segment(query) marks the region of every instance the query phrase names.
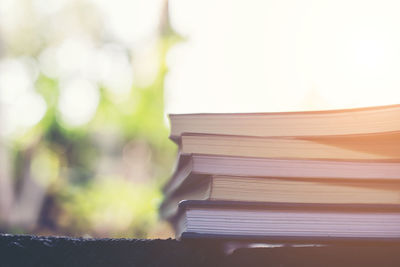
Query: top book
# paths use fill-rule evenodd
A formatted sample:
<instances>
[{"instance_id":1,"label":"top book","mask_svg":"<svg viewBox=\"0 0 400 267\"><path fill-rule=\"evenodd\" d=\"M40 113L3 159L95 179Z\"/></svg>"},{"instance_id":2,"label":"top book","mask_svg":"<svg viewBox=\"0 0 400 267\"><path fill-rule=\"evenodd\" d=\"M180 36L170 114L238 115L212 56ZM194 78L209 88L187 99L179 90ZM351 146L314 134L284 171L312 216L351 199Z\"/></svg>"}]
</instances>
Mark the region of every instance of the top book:
<instances>
[{"instance_id":1,"label":"top book","mask_svg":"<svg viewBox=\"0 0 400 267\"><path fill-rule=\"evenodd\" d=\"M380 133L400 131L400 104L394 105L350 109L319 111L291 112L263 113L215 113L193 114L170 114L171 126L171 134L170 138L176 142L180 142L180 138L183 133L216 134L271 137L278 136L289 136L293 137L302 136L321 136L340 135Z\"/></svg>"}]
</instances>

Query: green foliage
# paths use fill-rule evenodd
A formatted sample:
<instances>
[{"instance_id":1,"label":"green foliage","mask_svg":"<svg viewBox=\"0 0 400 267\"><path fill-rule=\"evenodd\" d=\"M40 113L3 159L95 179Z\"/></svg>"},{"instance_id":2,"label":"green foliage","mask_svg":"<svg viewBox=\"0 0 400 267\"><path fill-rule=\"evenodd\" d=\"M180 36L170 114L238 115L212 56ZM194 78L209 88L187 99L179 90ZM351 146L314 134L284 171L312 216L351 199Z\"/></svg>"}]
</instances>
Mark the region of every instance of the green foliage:
<instances>
[{"instance_id":1,"label":"green foliage","mask_svg":"<svg viewBox=\"0 0 400 267\"><path fill-rule=\"evenodd\" d=\"M69 187L60 199L63 210L63 215L60 219L60 223L64 230L75 235L81 235L87 233L95 235L118 237L127 236L145 237L149 227L154 224L157 218L157 204L160 198L160 193L149 185L137 185L121 179L117 177L107 177L91 182L84 187Z\"/></svg>"},{"instance_id":2,"label":"green foliage","mask_svg":"<svg viewBox=\"0 0 400 267\"><path fill-rule=\"evenodd\" d=\"M60 120L59 107L59 81L40 72L34 88L45 100L48 109L41 121L21 136L13 139L14 144L12 149L15 181L23 178L27 167L36 178L37 182L47 188L47 200L56 199L46 204L42 212L52 226L38 224L36 230L40 232L51 232L57 234L104 236L124 236L145 237L157 221L157 210L161 195L159 188L169 175L175 158L176 146L168 139L169 131L165 123L163 92L164 80L167 70L165 59L168 49L180 39L169 30L168 33L160 37L158 42L159 68L154 82L145 88L133 83L130 93L122 99L117 99L108 88L100 87L100 101L95 115L91 121L85 125L77 127L66 125ZM124 155L131 153L131 157ZM45 221L39 218L39 222Z\"/></svg>"}]
</instances>

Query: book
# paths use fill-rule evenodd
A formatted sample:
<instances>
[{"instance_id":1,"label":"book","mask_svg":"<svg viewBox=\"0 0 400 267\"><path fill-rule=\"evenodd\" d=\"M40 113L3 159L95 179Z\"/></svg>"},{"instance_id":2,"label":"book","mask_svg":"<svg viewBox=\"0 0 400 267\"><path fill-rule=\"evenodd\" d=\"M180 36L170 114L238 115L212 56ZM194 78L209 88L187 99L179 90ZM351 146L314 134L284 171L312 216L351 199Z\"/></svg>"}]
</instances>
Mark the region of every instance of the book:
<instances>
[{"instance_id":1,"label":"book","mask_svg":"<svg viewBox=\"0 0 400 267\"><path fill-rule=\"evenodd\" d=\"M379 134L349 135L341 136L301 137L266 137L244 136L215 135L209 134L184 134L181 136L180 153L185 154L203 154L229 156L260 157L275 158L291 158L314 159L346 159L350 160L365 159L400 159L400 132L389 132L391 133Z\"/></svg>"},{"instance_id":2,"label":"book","mask_svg":"<svg viewBox=\"0 0 400 267\"><path fill-rule=\"evenodd\" d=\"M358 204L400 204L400 181L394 182L371 181L365 182L358 180L336 180L321 182L316 179L282 179L259 177L237 177L229 176L212 175L199 179L198 183L193 183L189 186L175 192L165 200L160 208L160 216L165 219L170 219L177 214L178 206L179 202L183 200L233 201L254 202L300 203L330 204L339 203L343 204L347 203Z\"/></svg>"},{"instance_id":3,"label":"book","mask_svg":"<svg viewBox=\"0 0 400 267\"><path fill-rule=\"evenodd\" d=\"M400 105L385 106L342 110L274 113L192 114L171 114L171 139L179 145L178 159L173 175L164 187L164 200L160 208L160 215L175 227L177 238L214 237L225 241L229 239L277 241L283 243L298 241L308 243L332 240L400 240Z\"/></svg>"},{"instance_id":4,"label":"book","mask_svg":"<svg viewBox=\"0 0 400 267\"><path fill-rule=\"evenodd\" d=\"M259 177L282 178L304 178L324 180L340 179L379 180L385 180L400 181L400 162L396 161L365 160L353 161L327 160L284 159L266 158L255 158L193 154L189 156L189 160L185 160L186 164L181 165L176 171L164 188L164 194L169 195L180 187L202 178L208 175L214 175L233 176L244 179L240 177Z\"/></svg>"},{"instance_id":5,"label":"book","mask_svg":"<svg viewBox=\"0 0 400 267\"><path fill-rule=\"evenodd\" d=\"M228 239L243 239L275 241L304 241L321 242L333 240L395 240L400 241L400 205L364 205L342 204L319 204L279 203L259 203L194 201L182 201L179 206L180 213L176 223L176 235L178 239L198 237L210 237Z\"/></svg>"},{"instance_id":6,"label":"book","mask_svg":"<svg viewBox=\"0 0 400 267\"><path fill-rule=\"evenodd\" d=\"M185 133L194 133L251 136L290 136L294 137L303 136L329 136L359 134L365 134L380 133L400 131L400 105L383 106L351 109L320 111L290 112L262 113L215 113L193 114L170 114L171 128L171 139L179 143L181 135Z\"/></svg>"}]
</instances>

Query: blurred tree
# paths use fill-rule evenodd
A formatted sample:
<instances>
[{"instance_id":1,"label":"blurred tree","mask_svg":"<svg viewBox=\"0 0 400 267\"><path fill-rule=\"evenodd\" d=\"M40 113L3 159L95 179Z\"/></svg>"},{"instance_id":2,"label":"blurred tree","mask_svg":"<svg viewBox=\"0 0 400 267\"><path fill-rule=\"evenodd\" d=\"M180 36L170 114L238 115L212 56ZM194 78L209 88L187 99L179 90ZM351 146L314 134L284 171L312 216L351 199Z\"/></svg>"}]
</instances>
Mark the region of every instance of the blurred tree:
<instances>
[{"instance_id":1,"label":"blurred tree","mask_svg":"<svg viewBox=\"0 0 400 267\"><path fill-rule=\"evenodd\" d=\"M94 6L88 2L67 6L58 10L58 16L75 16L80 33L97 42L86 53L97 55L85 61L83 54L72 54L73 58L69 58L60 53L76 49L81 43L66 42L55 55L59 62L52 68L46 69L47 56L54 48L53 42L62 43L59 35L55 41L43 33L48 27L45 16L30 16L37 25L29 27L30 35L35 41L35 49L23 49L28 41L25 37L6 42L17 46L8 47L8 56L17 58L28 55L34 62L42 64L34 81L34 92L43 99L46 109L41 119L37 123L7 137L9 150L0 145L0 164L11 168L1 168L0 187L0 222L4 230L11 232L26 232L102 236L130 236L145 237L157 220L157 207L161 197L159 190L160 186L170 173L176 151L175 145L168 140L168 131L165 122L163 93L164 79L167 70L165 59L169 48L180 39L169 26L167 1L164 1L158 32L141 46L121 43L101 36L103 23ZM144 68L139 63L143 45L148 49L156 67L154 78L145 84L138 76L132 79L135 65L139 69ZM81 75L99 72L95 82ZM33 14L33 1L27 1L24 8ZM89 15L96 17L92 20L81 10L87 10L89 6L94 8ZM62 69L65 64L63 75L51 75L56 68ZM99 60L97 66L81 69L94 60ZM113 65L118 72L112 72ZM143 58L144 64L150 61ZM7 157L12 163L7 164ZM68 82L72 76L77 77ZM93 111L88 110L93 106Z\"/></svg>"}]
</instances>

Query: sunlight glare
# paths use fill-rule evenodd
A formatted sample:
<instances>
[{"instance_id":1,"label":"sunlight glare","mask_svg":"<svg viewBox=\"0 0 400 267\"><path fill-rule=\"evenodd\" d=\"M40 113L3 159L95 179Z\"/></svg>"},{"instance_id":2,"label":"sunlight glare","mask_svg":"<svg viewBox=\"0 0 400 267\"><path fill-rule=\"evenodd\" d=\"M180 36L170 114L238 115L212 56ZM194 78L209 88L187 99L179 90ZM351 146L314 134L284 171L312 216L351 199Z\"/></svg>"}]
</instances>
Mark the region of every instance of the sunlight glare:
<instances>
[{"instance_id":1,"label":"sunlight glare","mask_svg":"<svg viewBox=\"0 0 400 267\"><path fill-rule=\"evenodd\" d=\"M398 104L400 97L400 35L398 29L400 25L400 18L396 11L400 10L400 3L394 0L372 1L351 0L347 1L310 0L300 1L291 0L281 1L258 1L251 5L242 1L194 1L170 0L171 25L180 33L187 37L188 41L175 47L168 55L168 64L170 71L166 80L166 100L167 112L179 113L192 112L258 112L348 108L376 105Z\"/></svg>"}]
</instances>

